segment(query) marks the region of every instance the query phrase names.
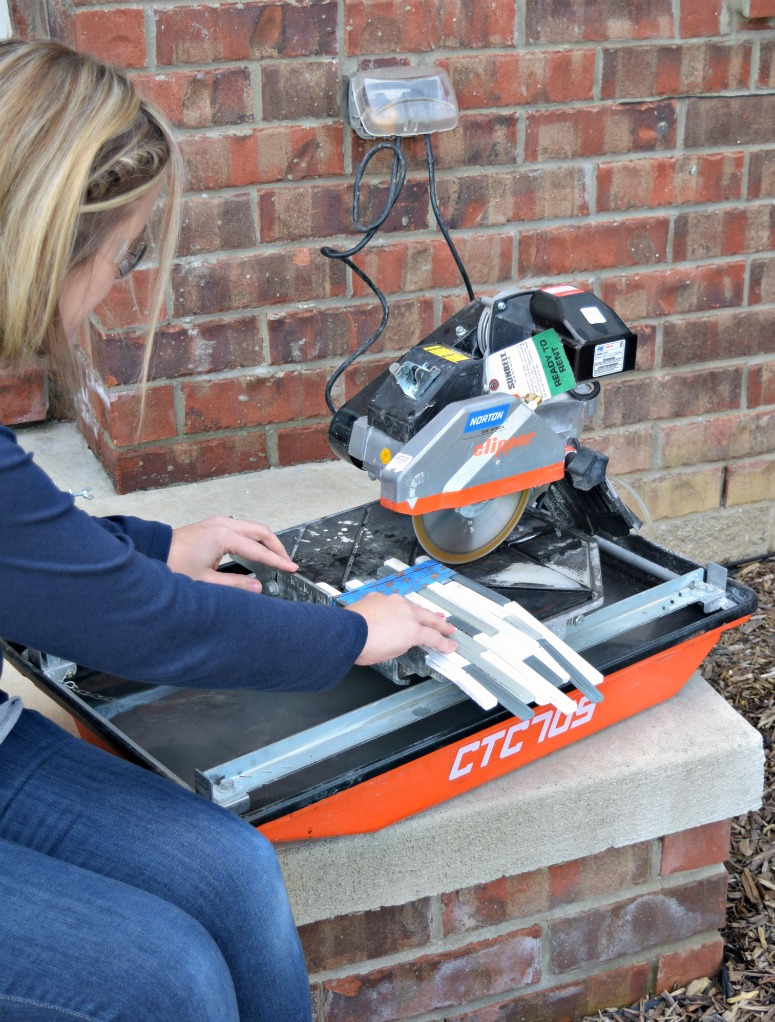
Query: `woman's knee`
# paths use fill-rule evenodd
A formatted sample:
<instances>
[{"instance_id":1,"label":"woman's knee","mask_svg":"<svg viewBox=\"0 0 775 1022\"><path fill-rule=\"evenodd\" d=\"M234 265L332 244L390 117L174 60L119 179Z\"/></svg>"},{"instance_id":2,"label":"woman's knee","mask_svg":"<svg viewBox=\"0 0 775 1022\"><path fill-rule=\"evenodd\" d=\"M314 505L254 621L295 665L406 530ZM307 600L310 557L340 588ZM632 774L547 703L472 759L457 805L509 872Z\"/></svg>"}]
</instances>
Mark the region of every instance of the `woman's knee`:
<instances>
[{"instance_id":1,"label":"woman's knee","mask_svg":"<svg viewBox=\"0 0 775 1022\"><path fill-rule=\"evenodd\" d=\"M237 1022L239 1017L233 980L225 960L213 937L195 920L173 906L166 906L157 914L147 919L146 936L140 945L136 942L114 974L117 1002L116 1022L158 1022L163 1019L178 1022Z\"/></svg>"}]
</instances>

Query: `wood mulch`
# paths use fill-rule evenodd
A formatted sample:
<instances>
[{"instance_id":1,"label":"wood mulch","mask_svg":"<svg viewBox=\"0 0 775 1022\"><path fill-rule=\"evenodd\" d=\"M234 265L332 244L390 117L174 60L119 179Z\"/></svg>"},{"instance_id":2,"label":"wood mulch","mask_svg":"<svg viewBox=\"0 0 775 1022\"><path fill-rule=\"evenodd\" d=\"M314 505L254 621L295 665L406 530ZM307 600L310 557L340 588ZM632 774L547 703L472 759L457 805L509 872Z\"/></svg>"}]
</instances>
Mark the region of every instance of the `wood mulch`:
<instances>
[{"instance_id":1,"label":"wood mulch","mask_svg":"<svg viewBox=\"0 0 775 1022\"><path fill-rule=\"evenodd\" d=\"M748 623L725 634L704 663L701 671L708 682L762 734L765 751L765 788L762 808L733 820L730 857L726 864L729 875L727 923L722 933L725 942L724 961L720 976L696 980L682 989L664 993L630 1007L604 1010L582 1022L660 1022L664 1020L686 1020L712 1022L775 1022L775 557L741 565L732 572L737 579L757 593L759 604Z\"/></svg>"}]
</instances>

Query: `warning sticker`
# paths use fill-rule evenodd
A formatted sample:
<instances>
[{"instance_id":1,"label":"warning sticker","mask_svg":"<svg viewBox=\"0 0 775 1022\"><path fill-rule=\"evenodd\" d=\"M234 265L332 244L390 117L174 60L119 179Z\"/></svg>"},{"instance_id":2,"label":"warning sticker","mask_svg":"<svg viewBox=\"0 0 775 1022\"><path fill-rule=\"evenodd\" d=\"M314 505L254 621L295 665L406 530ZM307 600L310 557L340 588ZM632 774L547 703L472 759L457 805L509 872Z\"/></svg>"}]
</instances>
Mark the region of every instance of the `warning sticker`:
<instances>
[{"instance_id":1,"label":"warning sticker","mask_svg":"<svg viewBox=\"0 0 775 1022\"><path fill-rule=\"evenodd\" d=\"M544 291L555 296L563 296L573 294L578 294L582 293L581 289L569 284L559 284L540 288Z\"/></svg>"},{"instance_id":2,"label":"warning sticker","mask_svg":"<svg viewBox=\"0 0 775 1022\"><path fill-rule=\"evenodd\" d=\"M625 338L596 345L594 351L592 377L597 377L621 372L623 368L625 355Z\"/></svg>"},{"instance_id":3,"label":"warning sticker","mask_svg":"<svg viewBox=\"0 0 775 1022\"><path fill-rule=\"evenodd\" d=\"M485 376L491 392L504 392L517 396L537 395L545 400L572 389L576 382L559 335L553 328L488 356L485 363Z\"/></svg>"},{"instance_id":4,"label":"warning sticker","mask_svg":"<svg viewBox=\"0 0 775 1022\"><path fill-rule=\"evenodd\" d=\"M580 310L586 319L591 324L598 324L605 323L606 318L601 309L596 306L591 306L587 307L582 307Z\"/></svg>"},{"instance_id":5,"label":"warning sticker","mask_svg":"<svg viewBox=\"0 0 775 1022\"><path fill-rule=\"evenodd\" d=\"M400 472L410 464L413 460L412 456L402 453L398 453L392 458L386 466L386 470L394 472Z\"/></svg>"},{"instance_id":6,"label":"warning sticker","mask_svg":"<svg viewBox=\"0 0 775 1022\"><path fill-rule=\"evenodd\" d=\"M451 362L461 362L469 359L469 356L442 345L430 345L422 349Z\"/></svg>"}]
</instances>

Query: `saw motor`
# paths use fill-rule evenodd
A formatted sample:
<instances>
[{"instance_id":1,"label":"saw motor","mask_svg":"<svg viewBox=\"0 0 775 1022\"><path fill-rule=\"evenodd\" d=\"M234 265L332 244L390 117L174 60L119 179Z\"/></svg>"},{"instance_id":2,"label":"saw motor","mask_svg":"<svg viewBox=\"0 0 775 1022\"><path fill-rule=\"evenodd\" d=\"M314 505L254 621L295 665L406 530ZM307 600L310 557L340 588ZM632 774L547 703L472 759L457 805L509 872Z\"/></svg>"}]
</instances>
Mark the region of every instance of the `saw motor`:
<instances>
[{"instance_id":1,"label":"saw motor","mask_svg":"<svg viewBox=\"0 0 775 1022\"><path fill-rule=\"evenodd\" d=\"M626 512L605 481L606 456L583 447L577 439L593 414L601 378L634 368L637 338L613 310L592 294L570 285L555 285L540 289L502 292L492 298L475 299L425 338L334 413L328 434L333 451L380 482L380 503L394 511L412 516L416 537L425 551L440 562L457 564L475 560L496 548L513 530L526 507L535 506L554 484L562 484Z\"/></svg>"}]
</instances>

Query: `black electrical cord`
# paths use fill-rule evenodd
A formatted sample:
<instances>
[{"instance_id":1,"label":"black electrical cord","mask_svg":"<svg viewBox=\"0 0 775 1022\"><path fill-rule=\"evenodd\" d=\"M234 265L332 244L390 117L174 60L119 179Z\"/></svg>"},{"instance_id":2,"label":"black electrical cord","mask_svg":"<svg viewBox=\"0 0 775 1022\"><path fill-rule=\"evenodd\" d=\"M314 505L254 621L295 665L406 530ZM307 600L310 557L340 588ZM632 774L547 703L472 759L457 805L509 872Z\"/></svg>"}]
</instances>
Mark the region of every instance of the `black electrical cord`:
<instances>
[{"instance_id":1,"label":"black electrical cord","mask_svg":"<svg viewBox=\"0 0 775 1022\"><path fill-rule=\"evenodd\" d=\"M436 221L454 259L465 285L469 301L475 301L475 295L467 273L439 210L436 190L434 161L430 135L425 133L424 138L428 164L429 184L429 191L432 207Z\"/></svg>"},{"instance_id":2,"label":"black electrical cord","mask_svg":"<svg viewBox=\"0 0 775 1022\"><path fill-rule=\"evenodd\" d=\"M336 411L331 395L334 384L345 370L378 340L387 325L389 314L388 305L384 295L374 282L352 261L352 257L361 251L370 241L388 217L403 187L406 176L406 161L398 139L394 142L383 142L373 147L366 155L359 166L355 178L353 200L353 220L356 230L365 236L349 250L339 250L326 245L320 252L328 258L341 260L370 288L379 301L382 309L382 319L374 333L339 365L327 382L325 390L325 400L332 415ZM393 157L388 192L384 208L372 223L363 226L360 221L360 195L364 173L371 159L383 150L391 150Z\"/></svg>"},{"instance_id":3,"label":"black electrical cord","mask_svg":"<svg viewBox=\"0 0 775 1022\"><path fill-rule=\"evenodd\" d=\"M356 230L365 236L355 245L345 251L326 246L320 250L324 256L344 262L372 291L379 301L382 309L382 319L374 333L339 365L327 382L325 390L325 400L332 414L336 413L331 394L335 383L346 369L378 340L387 325L389 314L388 305L384 295L378 287L352 260L371 240L388 217L403 187L406 176L406 161L401 148L401 140L398 136L395 141L376 144L366 155L359 166L355 176L353 200L353 220ZM372 158L383 150L391 150L393 157L388 193L383 211L371 224L363 225L360 221L360 194L364 173ZM435 219L453 257L462 278L470 302L476 299L467 273L439 210L436 189L434 160L430 135L424 135L428 167L430 200Z\"/></svg>"}]
</instances>

